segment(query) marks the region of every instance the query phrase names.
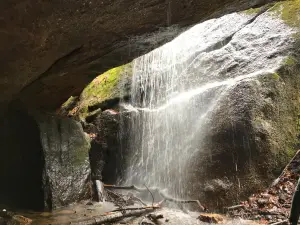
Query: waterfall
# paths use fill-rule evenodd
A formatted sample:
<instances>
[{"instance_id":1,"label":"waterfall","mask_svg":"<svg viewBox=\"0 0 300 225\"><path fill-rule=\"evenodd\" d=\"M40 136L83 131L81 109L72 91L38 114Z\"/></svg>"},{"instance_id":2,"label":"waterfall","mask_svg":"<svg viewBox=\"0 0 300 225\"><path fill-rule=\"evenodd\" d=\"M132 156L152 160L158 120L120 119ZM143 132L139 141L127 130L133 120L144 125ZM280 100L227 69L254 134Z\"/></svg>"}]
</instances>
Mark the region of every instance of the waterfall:
<instances>
[{"instance_id":1,"label":"waterfall","mask_svg":"<svg viewBox=\"0 0 300 225\"><path fill-rule=\"evenodd\" d=\"M213 19L197 25L184 32L172 41L157 49L145 55L134 60L131 97L130 104L124 104L124 109L132 111L130 135L130 151L127 155L125 176L123 182L140 186L157 187L166 191L176 197L185 197L191 174L202 168L192 168L191 163L195 160L198 153L202 151L202 142L207 132L208 125L220 103L235 86L243 82L251 82L258 76L273 74L274 64L270 67L266 65L250 70L235 69L238 64L232 56L233 42L240 31L254 21L255 15L233 13L217 19ZM228 73L228 62L232 64L232 71Z\"/></svg>"}]
</instances>

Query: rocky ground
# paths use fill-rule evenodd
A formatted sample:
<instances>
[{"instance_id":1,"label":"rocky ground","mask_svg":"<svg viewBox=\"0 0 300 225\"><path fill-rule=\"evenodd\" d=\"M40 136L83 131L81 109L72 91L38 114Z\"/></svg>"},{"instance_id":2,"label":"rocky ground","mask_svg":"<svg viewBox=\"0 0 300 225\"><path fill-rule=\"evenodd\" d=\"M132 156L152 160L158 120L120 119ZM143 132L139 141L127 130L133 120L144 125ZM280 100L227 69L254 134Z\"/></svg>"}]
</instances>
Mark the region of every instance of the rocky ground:
<instances>
[{"instance_id":1,"label":"rocky ground","mask_svg":"<svg viewBox=\"0 0 300 225\"><path fill-rule=\"evenodd\" d=\"M147 225L164 224L173 225L183 224L187 225L217 223L227 225L235 225L274 224L287 224L287 220L289 215L292 198L300 172L300 149L273 184L263 192L251 195L247 201L242 201L239 205L228 207L226 216L217 214L213 214L194 212L185 212L181 210L166 207L162 207L152 211L140 215L123 218L118 224ZM13 212L2 208L0 214L0 225L22 225L75 224L100 224L98 223L78 223L78 221L88 221L114 214L113 210L124 209L123 214L129 207L144 207L137 204L133 196L125 195L115 192L108 191L107 200L113 202L99 203L87 201L74 205L56 210L52 212L44 212L40 213L34 212Z\"/></svg>"},{"instance_id":2,"label":"rocky ground","mask_svg":"<svg viewBox=\"0 0 300 225\"><path fill-rule=\"evenodd\" d=\"M244 201L239 205L227 208L229 209L228 213L230 216L259 221L260 224L270 224L278 222L287 220L290 212L290 208L292 199L300 173L300 149L294 157L286 167L283 171L281 175L276 179L270 187L263 192L256 194L250 196L247 201Z\"/></svg>"},{"instance_id":3,"label":"rocky ground","mask_svg":"<svg viewBox=\"0 0 300 225\"><path fill-rule=\"evenodd\" d=\"M105 212L115 209L113 205L109 203L104 204L100 204L88 205L82 204L65 208L49 213L50 212L36 213L31 212L21 213L25 216L18 215L14 215L11 219L7 220L0 220L0 225L60 225L69 224L78 225L99 224L103 223L88 223L100 215L106 214ZM119 225L117 224L140 225L155 225L159 224L170 225L197 225L195 224L205 225L210 223L203 222L198 219L199 213L196 212L192 213L186 213L180 210L167 208L162 208L154 212L145 214L141 216L136 216L125 218L116 223L104 223L107 224L112 224ZM235 218L237 219L233 219L222 217L220 223L226 225L252 225L256 224L251 221ZM156 220L153 218L158 218ZM86 223L81 222L85 221Z\"/></svg>"}]
</instances>

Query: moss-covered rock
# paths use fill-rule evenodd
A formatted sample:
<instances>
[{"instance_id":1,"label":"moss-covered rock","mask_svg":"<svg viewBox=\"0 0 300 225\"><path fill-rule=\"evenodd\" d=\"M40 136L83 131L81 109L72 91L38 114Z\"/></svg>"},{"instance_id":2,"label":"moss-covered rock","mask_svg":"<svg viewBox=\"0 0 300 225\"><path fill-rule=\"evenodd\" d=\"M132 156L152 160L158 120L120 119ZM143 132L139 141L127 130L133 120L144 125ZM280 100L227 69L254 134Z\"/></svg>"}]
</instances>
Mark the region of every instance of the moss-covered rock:
<instances>
[{"instance_id":1,"label":"moss-covered rock","mask_svg":"<svg viewBox=\"0 0 300 225\"><path fill-rule=\"evenodd\" d=\"M124 65L111 69L95 78L82 92L78 101L76 107L71 110L69 109L69 115L76 116L81 120L85 120L85 118L91 114L91 112L100 108L100 109L104 110L108 108L114 108L118 103L120 99L127 98L130 94L130 88L132 73L132 63ZM68 100L61 106L61 111L73 102L73 98Z\"/></svg>"},{"instance_id":2,"label":"moss-covered rock","mask_svg":"<svg viewBox=\"0 0 300 225\"><path fill-rule=\"evenodd\" d=\"M118 97L120 97L121 91L123 87L121 82L124 78L129 77L130 77L132 73L132 69L131 64L127 64L122 66L111 69L104 73L99 76L90 83L83 91L81 95L82 105L90 105L91 103L98 102L102 102L106 100Z\"/></svg>"},{"instance_id":3,"label":"moss-covered rock","mask_svg":"<svg viewBox=\"0 0 300 225\"><path fill-rule=\"evenodd\" d=\"M276 17L280 16L283 21L288 25L294 27L300 28L300 16L299 18L300 10L300 0L290 0L288 1L284 1L276 3L272 8L271 11L273 11Z\"/></svg>"},{"instance_id":4,"label":"moss-covered rock","mask_svg":"<svg viewBox=\"0 0 300 225\"><path fill-rule=\"evenodd\" d=\"M250 9L242 11L242 13L249 14L247 15L255 14L259 13L261 10L261 8L250 8Z\"/></svg>"},{"instance_id":5,"label":"moss-covered rock","mask_svg":"<svg viewBox=\"0 0 300 225\"><path fill-rule=\"evenodd\" d=\"M68 116L69 115L71 110L75 107L79 99L77 96L72 96L60 107L59 112L59 114L66 116Z\"/></svg>"}]
</instances>

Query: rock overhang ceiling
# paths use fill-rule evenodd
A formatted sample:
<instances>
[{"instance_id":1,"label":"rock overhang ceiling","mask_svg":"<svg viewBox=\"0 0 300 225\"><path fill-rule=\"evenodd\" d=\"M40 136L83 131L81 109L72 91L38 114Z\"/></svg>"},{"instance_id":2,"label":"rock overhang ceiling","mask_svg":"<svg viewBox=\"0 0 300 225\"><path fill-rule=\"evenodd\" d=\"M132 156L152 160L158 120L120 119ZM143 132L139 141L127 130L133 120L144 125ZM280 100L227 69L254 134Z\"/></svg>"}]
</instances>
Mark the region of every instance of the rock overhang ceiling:
<instances>
[{"instance_id":1,"label":"rock overhang ceiling","mask_svg":"<svg viewBox=\"0 0 300 225\"><path fill-rule=\"evenodd\" d=\"M105 1L86 0L70 1L17 0L11 1L5 0L0 3L1 16L0 21L0 47L1 55L0 66L1 70L0 81L0 87L2 91L0 98L1 103L7 102L19 98L30 107L54 110L71 95L78 94L86 84L90 82L94 77L110 68L126 63L175 37L186 27L201 21L227 13L265 4L271 0L246 1L242 0L219 0L212 2L208 0L199 1L191 0L171 0L167 1L155 0L127 0ZM157 36L154 42L148 39L152 34Z\"/></svg>"}]
</instances>

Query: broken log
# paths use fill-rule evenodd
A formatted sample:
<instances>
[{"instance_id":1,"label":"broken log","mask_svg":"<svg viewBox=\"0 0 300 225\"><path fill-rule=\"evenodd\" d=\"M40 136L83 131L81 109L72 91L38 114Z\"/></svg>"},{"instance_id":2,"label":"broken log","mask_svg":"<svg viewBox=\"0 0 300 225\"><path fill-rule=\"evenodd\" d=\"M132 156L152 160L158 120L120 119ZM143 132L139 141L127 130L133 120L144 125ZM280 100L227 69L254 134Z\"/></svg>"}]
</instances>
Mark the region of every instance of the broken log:
<instances>
[{"instance_id":1,"label":"broken log","mask_svg":"<svg viewBox=\"0 0 300 225\"><path fill-rule=\"evenodd\" d=\"M158 189L157 188L153 189L145 188L140 188L133 185L129 186L120 186L110 185L104 184L104 188L120 189L127 190L134 190L140 192L145 192L147 191L151 193L150 190L158 192L159 194L164 200L176 203L182 203L180 204L191 203L196 203L199 207L201 211L205 211L205 207L202 206L199 200L185 200L173 198L169 196L168 196Z\"/></svg>"},{"instance_id":2,"label":"broken log","mask_svg":"<svg viewBox=\"0 0 300 225\"><path fill-rule=\"evenodd\" d=\"M103 215L97 216L97 217L82 219L74 221L70 221L65 223L55 223L52 225L99 225L105 223L116 222L128 217L139 216L140 216L147 213L152 212L156 209L160 208L158 207L154 207L148 206L150 207L146 207L137 209L132 209L132 210L129 208L125 209L124 208L122 212L108 212Z\"/></svg>"},{"instance_id":3,"label":"broken log","mask_svg":"<svg viewBox=\"0 0 300 225\"><path fill-rule=\"evenodd\" d=\"M103 183L99 180L95 180L95 184L97 193L98 201L101 202L105 202L105 198L104 191Z\"/></svg>"}]
</instances>

